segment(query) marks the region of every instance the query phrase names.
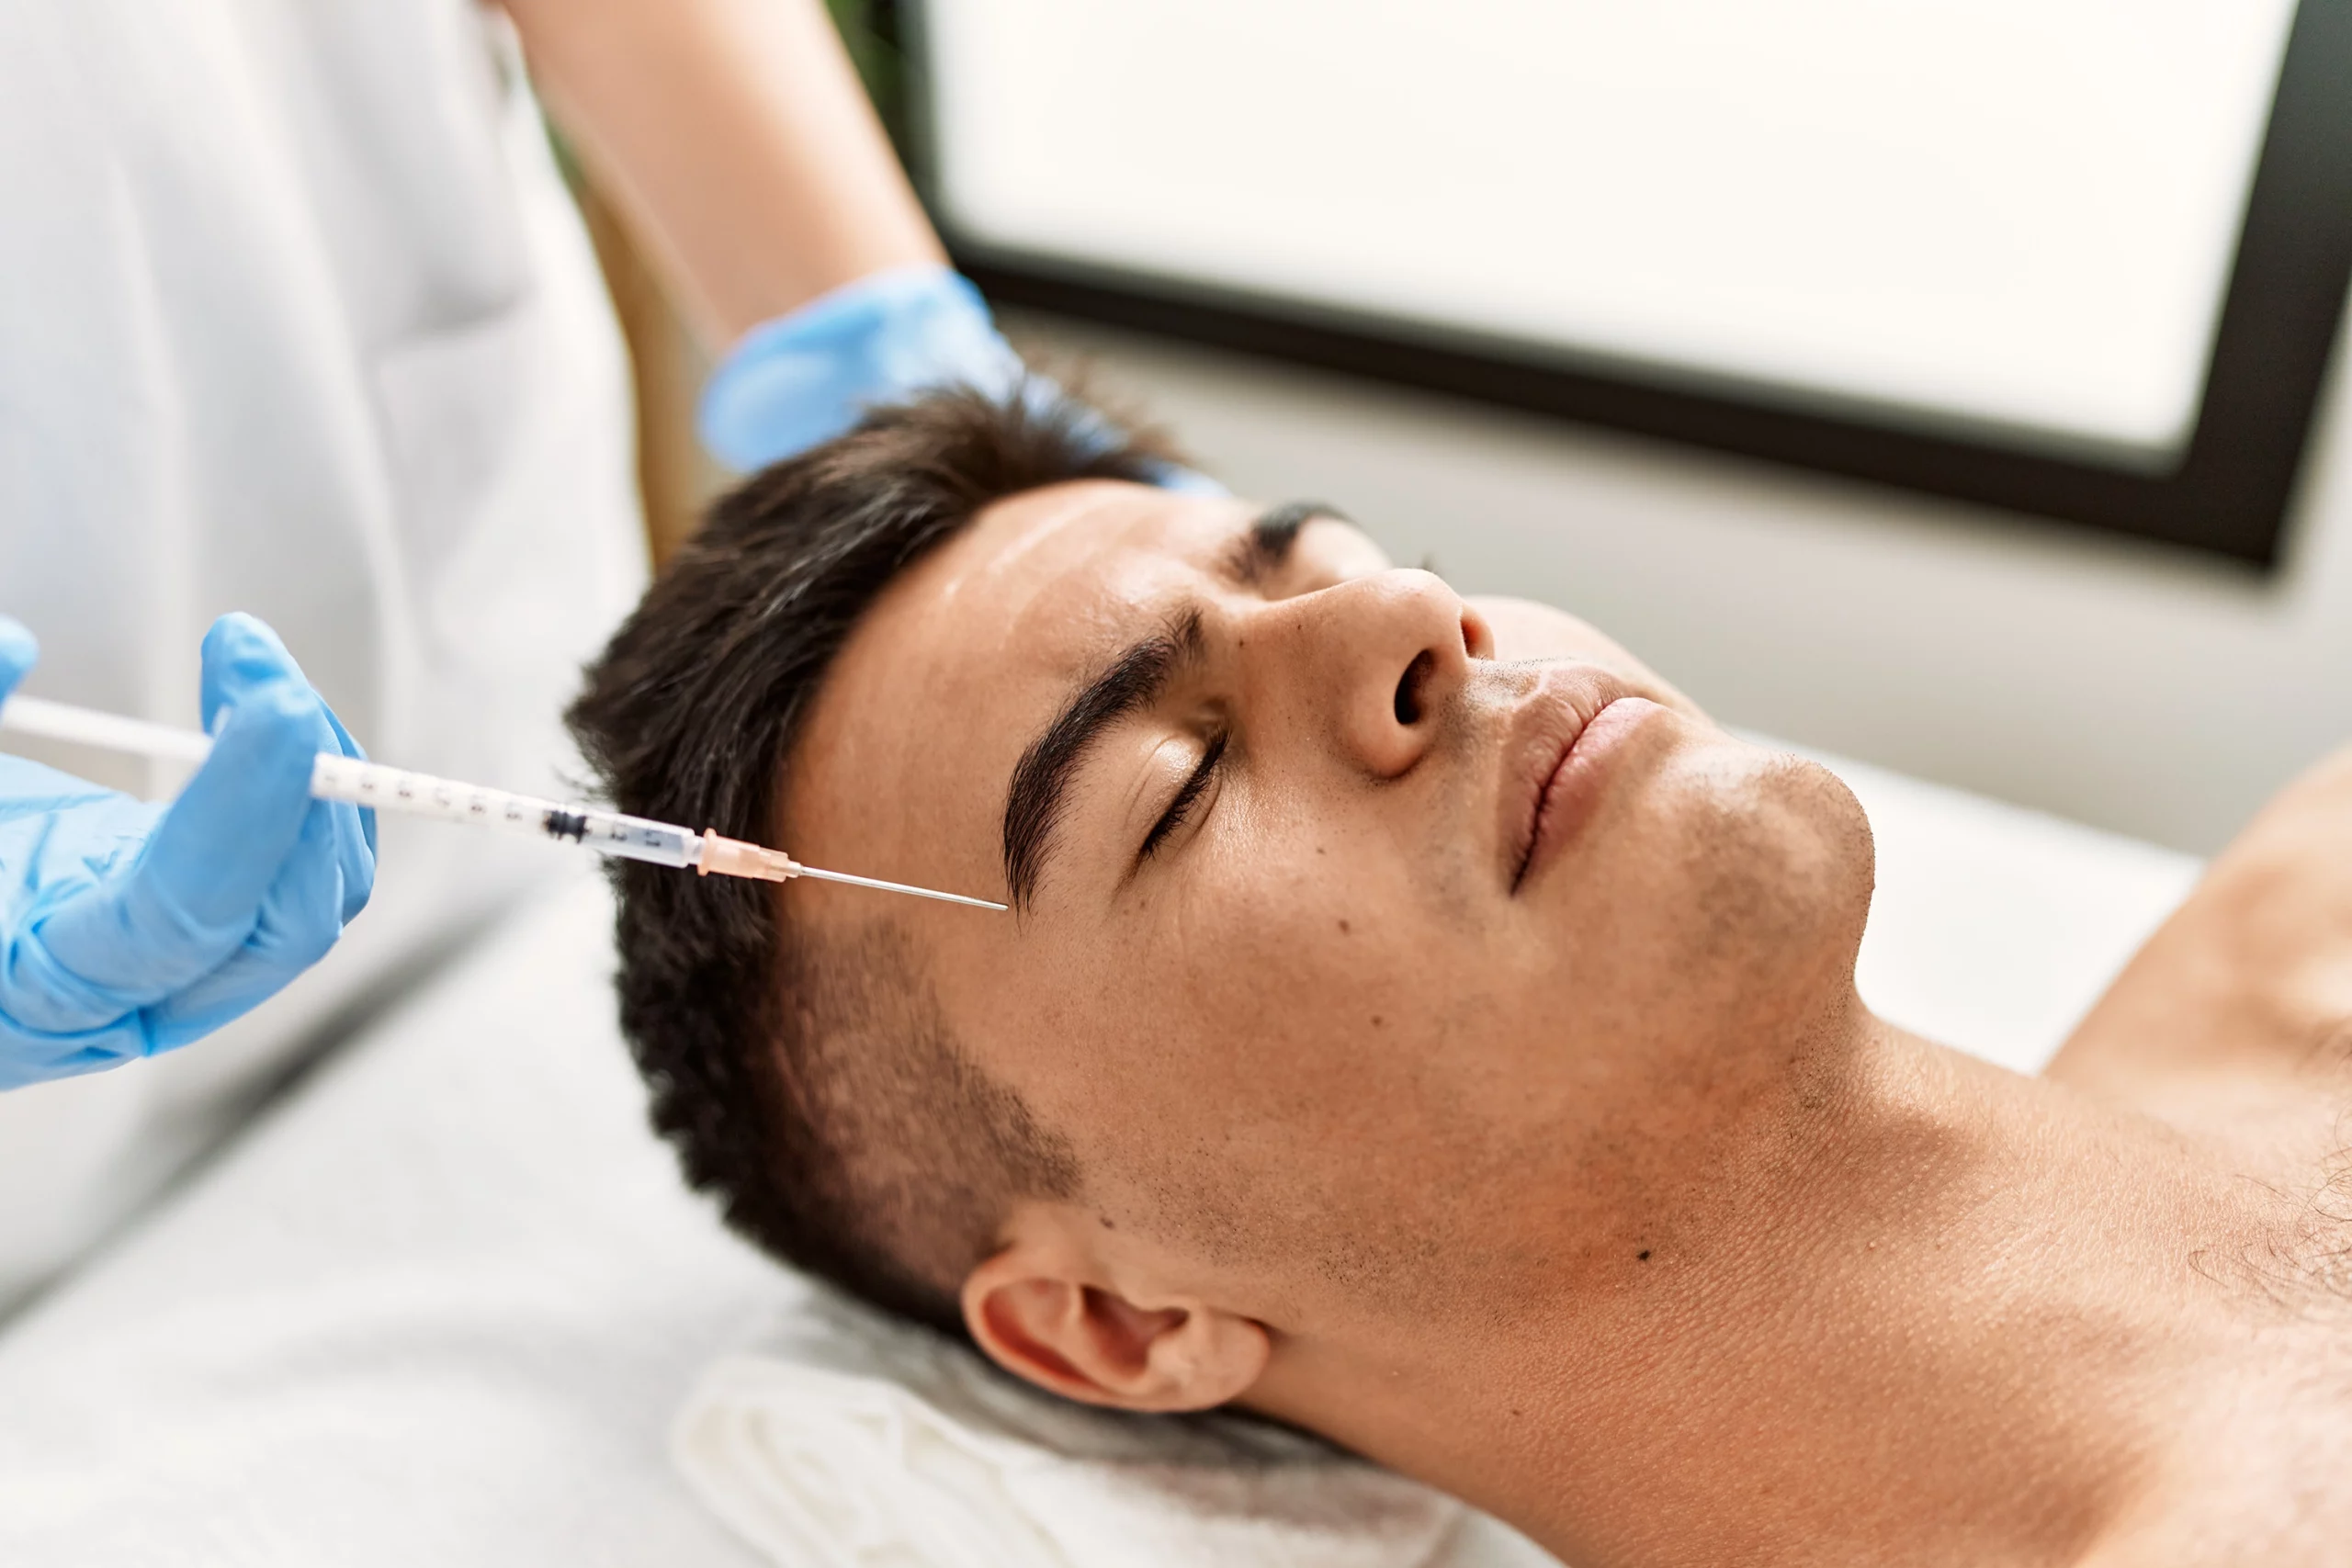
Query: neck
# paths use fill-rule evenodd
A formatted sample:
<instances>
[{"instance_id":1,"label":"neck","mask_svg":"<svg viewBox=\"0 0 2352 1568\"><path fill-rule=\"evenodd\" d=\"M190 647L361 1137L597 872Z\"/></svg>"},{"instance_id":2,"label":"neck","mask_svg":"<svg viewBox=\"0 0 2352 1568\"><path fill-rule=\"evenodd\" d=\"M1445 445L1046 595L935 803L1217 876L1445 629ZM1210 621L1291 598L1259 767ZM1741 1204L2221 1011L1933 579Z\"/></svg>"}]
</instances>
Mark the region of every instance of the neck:
<instances>
[{"instance_id":1,"label":"neck","mask_svg":"<svg viewBox=\"0 0 2352 1568\"><path fill-rule=\"evenodd\" d=\"M1825 1071L1729 1138L1696 1177L1694 1198L1615 1255L1583 1258L1525 1308L1464 1313L1301 1352L1264 1387L1261 1405L1502 1517L1571 1562L1922 1561L1927 1542L1956 1561L2072 1562L2132 1506L2159 1454L2165 1395L2210 1340L2188 1236L2211 1241L2224 1196L2159 1130L1894 1031L1856 1003Z\"/></svg>"}]
</instances>

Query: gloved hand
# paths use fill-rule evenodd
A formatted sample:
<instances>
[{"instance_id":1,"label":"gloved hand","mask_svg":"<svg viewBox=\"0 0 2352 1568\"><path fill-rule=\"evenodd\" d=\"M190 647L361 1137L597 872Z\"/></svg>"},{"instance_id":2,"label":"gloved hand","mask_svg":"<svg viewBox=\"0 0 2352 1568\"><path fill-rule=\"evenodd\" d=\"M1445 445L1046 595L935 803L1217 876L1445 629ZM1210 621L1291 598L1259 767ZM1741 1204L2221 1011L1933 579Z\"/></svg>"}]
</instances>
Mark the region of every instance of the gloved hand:
<instances>
[{"instance_id":1,"label":"gloved hand","mask_svg":"<svg viewBox=\"0 0 2352 1568\"><path fill-rule=\"evenodd\" d=\"M904 399L923 389L960 381L1001 398L1025 385L1031 397L1054 397L1052 382L1031 374L996 329L985 301L968 279L944 266L913 266L869 275L751 331L714 370L701 400L697 421L704 445L721 461L745 473L786 458L849 430L868 407ZM1222 494L1222 486L1192 470L1170 465L1155 479L1165 488Z\"/></svg>"},{"instance_id":2,"label":"gloved hand","mask_svg":"<svg viewBox=\"0 0 2352 1568\"><path fill-rule=\"evenodd\" d=\"M186 1044L252 1009L323 955L368 899L376 864L373 812L308 797L313 756L322 750L362 755L271 630L250 615L226 615L203 642L200 694L204 727L216 737L212 751L170 807L147 804L20 758L0 755L0 1089L98 1069ZM21 625L0 616L0 699L11 693L38 656L34 640Z\"/></svg>"}]
</instances>

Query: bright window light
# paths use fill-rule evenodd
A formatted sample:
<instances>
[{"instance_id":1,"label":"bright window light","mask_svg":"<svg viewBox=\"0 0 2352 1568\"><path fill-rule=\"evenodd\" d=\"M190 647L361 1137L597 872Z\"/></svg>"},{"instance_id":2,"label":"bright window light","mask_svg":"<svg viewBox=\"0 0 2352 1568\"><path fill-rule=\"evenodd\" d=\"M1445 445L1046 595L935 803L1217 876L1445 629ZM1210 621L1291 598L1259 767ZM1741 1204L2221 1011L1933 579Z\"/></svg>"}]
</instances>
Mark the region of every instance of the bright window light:
<instances>
[{"instance_id":1,"label":"bright window light","mask_svg":"<svg viewBox=\"0 0 2352 1568\"><path fill-rule=\"evenodd\" d=\"M2224 286L2294 7L2291 0L934 0L925 8L940 196L956 228L979 244L1378 315L1408 328L1475 334L1657 377L1769 389L1776 397L2130 456L2172 453L2193 427Z\"/></svg>"}]
</instances>

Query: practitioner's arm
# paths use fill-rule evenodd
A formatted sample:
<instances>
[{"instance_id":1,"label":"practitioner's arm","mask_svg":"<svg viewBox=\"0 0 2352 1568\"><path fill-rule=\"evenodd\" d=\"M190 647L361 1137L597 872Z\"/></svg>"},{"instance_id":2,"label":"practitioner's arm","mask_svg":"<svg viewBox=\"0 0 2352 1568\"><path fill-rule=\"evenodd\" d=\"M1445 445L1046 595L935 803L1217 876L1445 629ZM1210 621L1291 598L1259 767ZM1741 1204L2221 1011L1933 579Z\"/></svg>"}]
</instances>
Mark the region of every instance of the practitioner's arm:
<instances>
[{"instance_id":1,"label":"practitioner's arm","mask_svg":"<svg viewBox=\"0 0 2352 1568\"><path fill-rule=\"evenodd\" d=\"M1036 391L975 288L952 269L892 152L829 17L817 0L504 0L549 107L650 244L709 347L723 355L701 400L698 424L705 446L726 465L746 471L780 460L849 429L866 409L953 382L1001 398ZM1198 475L1169 467L1159 481L1179 488L1216 488Z\"/></svg>"},{"instance_id":2,"label":"practitioner's arm","mask_svg":"<svg viewBox=\"0 0 2352 1568\"><path fill-rule=\"evenodd\" d=\"M705 446L724 464L749 472L846 431L866 409L950 382L1004 397L1023 384L1023 366L997 332L978 290L952 269L892 152L831 21L818 0L504 0L549 107L651 248L708 347L722 355L702 399L697 423Z\"/></svg>"},{"instance_id":3,"label":"practitioner's arm","mask_svg":"<svg viewBox=\"0 0 2352 1568\"><path fill-rule=\"evenodd\" d=\"M893 268L944 265L944 254L895 158L836 31L819 0L504 0L548 108L650 247L707 345L721 352L758 324L784 315L837 287Z\"/></svg>"}]
</instances>

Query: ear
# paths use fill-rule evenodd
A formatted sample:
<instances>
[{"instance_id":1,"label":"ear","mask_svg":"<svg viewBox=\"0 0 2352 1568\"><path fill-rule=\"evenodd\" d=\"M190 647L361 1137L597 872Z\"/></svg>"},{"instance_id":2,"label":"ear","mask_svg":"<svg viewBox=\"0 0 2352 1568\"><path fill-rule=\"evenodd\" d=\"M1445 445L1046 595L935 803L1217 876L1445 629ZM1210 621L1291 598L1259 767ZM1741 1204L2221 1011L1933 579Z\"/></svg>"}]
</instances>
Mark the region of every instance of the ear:
<instances>
[{"instance_id":1,"label":"ear","mask_svg":"<svg viewBox=\"0 0 2352 1568\"><path fill-rule=\"evenodd\" d=\"M1232 1401L1256 1382L1271 1357L1270 1335L1262 1325L1193 1296L1149 1288L1147 1270L1116 1268L1091 1248L1078 1224L1032 1212L1017 1222L1013 1240L967 1275L960 1296L965 1320L975 1339L1000 1366L1047 1390L1084 1403L1149 1412L1199 1411Z\"/></svg>"}]
</instances>

